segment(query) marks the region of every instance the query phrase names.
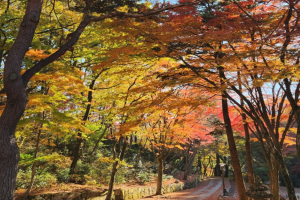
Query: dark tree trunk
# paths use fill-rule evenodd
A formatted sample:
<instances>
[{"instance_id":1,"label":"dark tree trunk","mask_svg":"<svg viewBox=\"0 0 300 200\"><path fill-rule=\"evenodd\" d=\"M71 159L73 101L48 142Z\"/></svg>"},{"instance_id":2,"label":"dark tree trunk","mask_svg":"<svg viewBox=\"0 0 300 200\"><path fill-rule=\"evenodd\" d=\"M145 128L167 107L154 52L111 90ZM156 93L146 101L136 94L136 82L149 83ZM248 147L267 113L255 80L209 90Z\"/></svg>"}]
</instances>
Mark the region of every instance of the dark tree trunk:
<instances>
[{"instance_id":1,"label":"dark tree trunk","mask_svg":"<svg viewBox=\"0 0 300 200\"><path fill-rule=\"evenodd\" d=\"M246 158L248 173L247 171L249 183L250 185L254 184L254 174L252 162L251 150L250 143L250 136L249 132L248 125L245 121L246 121L246 116L243 112L242 115L242 116L244 123L245 141Z\"/></svg>"},{"instance_id":2,"label":"dark tree trunk","mask_svg":"<svg viewBox=\"0 0 300 200\"><path fill-rule=\"evenodd\" d=\"M237 151L232 129L231 122L229 115L228 107L227 96L226 90L224 90L222 94L222 108L224 121L227 137L229 148L231 158L232 166L234 170L234 175L240 200L246 200L247 196L245 195L245 191L246 191L244 182L241 169ZM221 84L221 88L225 86L224 79L225 81L225 76L223 67L219 67L219 71Z\"/></svg>"},{"instance_id":3,"label":"dark tree trunk","mask_svg":"<svg viewBox=\"0 0 300 200\"><path fill-rule=\"evenodd\" d=\"M13 45L10 50L4 66L4 86L7 97L7 101L6 106L0 118L0 200L9 200L13 199L16 185L16 178L18 169L19 157L19 149L16 143L15 134L16 127L25 110L27 102L26 86L20 74L23 58L30 45L33 38L36 27L38 23L42 5L42 1L38 0L29 0L28 2L27 9L20 27L18 35Z\"/></svg>"},{"instance_id":4,"label":"dark tree trunk","mask_svg":"<svg viewBox=\"0 0 300 200\"><path fill-rule=\"evenodd\" d=\"M69 174L73 174L75 173L75 169L78 161L80 157L80 150L82 142L83 142L82 134L79 130L77 137L77 141L76 145L74 149L73 155L73 159L71 164ZM100 73L98 73L94 79L92 81L89 86L88 99L88 103L86 108L85 113L82 120L84 124L88 119L88 117L91 109L91 105L93 97L93 91L96 80L98 79L102 72L103 72L107 69L103 69Z\"/></svg>"},{"instance_id":5,"label":"dark tree trunk","mask_svg":"<svg viewBox=\"0 0 300 200\"><path fill-rule=\"evenodd\" d=\"M200 174L202 174L202 167L201 156L198 156L198 166Z\"/></svg>"},{"instance_id":6,"label":"dark tree trunk","mask_svg":"<svg viewBox=\"0 0 300 200\"><path fill-rule=\"evenodd\" d=\"M116 150L117 140L115 143L112 149L113 151L113 157L114 159L119 158L119 159L121 162L124 158L125 152L128 144L127 137L125 137L121 136L118 142L119 143L117 148ZM111 200L112 196L113 189L115 178L118 168L117 169L119 161L115 161L113 164L111 176L109 184L108 193L106 197L106 200ZM121 149L121 147L122 143L123 145Z\"/></svg>"},{"instance_id":7,"label":"dark tree trunk","mask_svg":"<svg viewBox=\"0 0 300 200\"><path fill-rule=\"evenodd\" d=\"M79 134L76 136L78 136L76 141L77 141L76 145L74 149L73 155L73 159L71 164L69 174L73 174L75 173L75 169L78 161L80 157L80 149L83 139L82 140L82 135L81 133L77 133Z\"/></svg>"},{"instance_id":8,"label":"dark tree trunk","mask_svg":"<svg viewBox=\"0 0 300 200\"><path fill-rule=\"evenodd\" d=\"M193 163L195 159L196 154L198 149L197 147L195 148L194 148L191 146L192 150L193 153L191 155L190 150L190 148L187 149L186 153L185 162L186 160L184 170L184 175L183 179L186 180L187 180L189 174L190 175L191 170ZM193 144L189 144L191 145L192 145Z\"/></svg>"},{"instance_id":9,"label":"dark tree trunk","mask_svg":"<svg viewBox=\"0 0 300 200\"><path fill-rule=\"evenodd\" d=\"M19 149L16 143L15 132L16 126L21 116L24 111L25 107L19 106L7 106L6 107L0 119L0 178L0 200L12 200L14 196L14 193L16 185L16 178L18 169L19 157Z\"/></svg>"},{"instance_id":10,"label":"dark tree trunk","mask_svg":"<svg viewBox=\"0 0 300 200\"><path fill-rule=\"evenodd\" d=\"M270 161L272 164L272 166L269 166L269 170L270 184L270 191L273 195L272 200L280 200L279 189L279 165L276 159L272 156L270 156Z\"/></svg>"},{"instance_id":11,"label":"dark tree trunk","mask_svg":"<svg viewBox=\"0 0 300 200\"><path fill-rule=\"evenodd\" d=\"M224 177L228 177L229 170L227 158L228 157L224 156L223 161L224 165L225 163L225 168Z\"/></svg>"},{"instance_id":12,"label":"dark tree trunk","mask_svg":"<svg viewBox=\"0 0 300 200\"><path fill-rule=\"evenodd\" d=\"M159 157L159 158L156 159L158 164L158 173L157 182L157 186L156 195L161 195L162 193L162 189L163 173L163 159Z\"/></svg>"},{"instance_id":13,"label":"dark tree trunk","mask_svg":"<svg viewBox=\"0 0 300 200\"><path fill-rule=\"evenodd\" d=\"M214 170L214 176L221 176L222 174L220 167L220 157L218 153L216 153L216 164Z\"/></svg>"},{"instance_id":14,"label":"dark tree trunk","mask_svg":"<svg viewBox=\"0 0 300 200\"><path fill-rule=\"evenodd\" d=\"M287 190L289 198L289 200L297 200L294 187L291 180L288 170L286 166L285 161L282 155L278 150L274 148L272 152L277 162L279 163L279 167L282 177L284 180Z\"/></svg>"},{"instance_id":15,"label":"dark tree trunk","mask_svg":"<svg viewBox=\"0 0 300 200\"><path fill-rule=\"evenodd\" d=\"M106 200L111 200L112 197L113 189L115 178L117 171L118 161L117 161L113 163L113 166L110 179L108 192L106 198Z\"/></svg>"}]
</instances>

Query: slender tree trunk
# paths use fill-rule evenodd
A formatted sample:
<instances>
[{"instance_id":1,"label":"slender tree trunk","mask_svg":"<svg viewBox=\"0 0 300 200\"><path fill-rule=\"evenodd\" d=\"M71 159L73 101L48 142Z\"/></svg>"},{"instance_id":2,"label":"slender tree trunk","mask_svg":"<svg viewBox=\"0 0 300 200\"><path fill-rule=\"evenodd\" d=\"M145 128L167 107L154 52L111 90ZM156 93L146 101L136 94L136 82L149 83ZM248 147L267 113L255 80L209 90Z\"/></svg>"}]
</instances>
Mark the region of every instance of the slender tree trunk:
<instances>
[{"instance_id":1,"label":"slender tree trunk","mask_svg":"<svg viewBox=\"0 0 300 200\"><path fill-rule=\"evenodd\" d=\"M111 200L113 191L114 181L115 183L115 178L117 171L118 161L117 161L113 163L113 167L110 179L108 193L106 197L106 200Z\"/></svg>"},{"instance_id":2,"label":"slender tree trunk","mask_svg":"<svg viewBox=\"0 0 300 200\"><path fill-rule=\"evenodd\" d=\"M248 172L247 173L250 186L254 184L254 173L253 169L251 152L250 141L250 136L248 124L246 121L247 118L245 113L242 113L241 116L242 116L243 124L245 135L245 144L246 158L247 168ZM240 72L238 72L238 79L239 85L239 89L242 93L242 90ZM242 98L240 96L241 106L242 107L244 107L244 102ZM255 60L255 58L252 59Z\"/></svg>"},{"instance_id":3,"label":"slender tree trunk","mask_svg":"<svg viewBox=\"0 0 300 200\"><path fill-rule=\"evenodd\" d=\"M75 173L75 169L78 161L80 157L80 148L83 140L82 137L82 133L78 133L78 136L76 141L77 141L76 145L74 149L73 155L73 159L71 164L69 174L73 174Z\"/></svg>"},{"instance_id":4,"label":"slender tree trunk","mask_svg":"<svg viewBox=\"0 0 300 200\"><path fill-rule=\"evenodd\" d=\"M190 175L191 170L193 162L194 162L195 157L195 153L191 154L193 155L188 155L187 158L185 165L184 175L183 180L187 180L188 176L189 175Z\"/></svg>"},{"instance_id":5,"label":"slender tree trunk","mask_svg":"<svg viewBox=\"0 0 300 200\"><path fill-rule=\"evenodd\" d=\"M272 166L269 166L269 170L270 184L270 190L273 195L272 200L280 200L279 187L279 165L275 158L272 155L270 159Z\"/></svg>"},{"instance_id":6,"label":"slender tree trunk","mask_svg":"<svg viewBox=\"0 0 300 200\"><path fill-rule=\"evenodd\" d=\"M248 173L247 171L249 183L250 185L254 184L254 174L252 162L251 150L250 143L250 136L249 132L248 125L249 124L245 123L246 119L246 115L243 113L242 112L242 116L244 123L245 141L246 158Z\"/></svg>"},{"instance_id":7,"label":"slender tree trunk","mask_svg":"<svg viewBox=\"0 0 300 200\"><path fill-rule=\"evenodd\" d=\"M89 86L88 99L88 103L86 108L85 113L82 120L84 124L88 119L89 114L91 109L93 96L93 92L94 86L96 81L99 77L106 69L104 69L100 72L99 72L91 82ZM77 135L77 142L74 150L72 163L71 164L69 174L74 174L77 163L80 157L80 150L82 142L83 142L82 133L79 131Z\"/></svg>"},{"instance_id":8,"label":"slender tree trunk","mask_svg":"<svg viewBox=\"0 0 300 200\"><path fill-rule=\"evenodd\" d=\"M203 172L204 176L207 176L207 166L205 165L203 165Z\"/></svg>"},{"instance_id":9,"label":"slender tree trunk","mask_svg":"<svg viewBox=\"0 0 300 200\"><path fill-rule=\"evenodd\" d=\"M220 167L220 157L218 153L216 153L216 164L214 170L214 176L221 176L222 174Z\"/></svg>"},{"instance_id":10,"label":"slender tree trunk","mask_svg":"<svg viewBox=\"0 0 300 200\"><path fill-rule=\"evenodd\" d=\"M246 191L244 182L241 169L237 151L232 129L231 122L229 115L227 97L225 89L222 94L222 107L223 115L227 137L229 148L232 164L233 170L234 168L234 175L240 200L246 200L247 196L245 195L245 191ZM219 71L221 82L221 86L223 87L225 86L224 79L225 81L225 76L223 67L219 67Z\"/></svg>"},{"instance_id":11,"label":"slender tree trunk","mask_svg":"<svg viewBox=\"0 0 300 200\"><path fill-rule=\"evenodd\" d=\"M291 180L288 170L286 166L285 161L282 155L278 150L274 148L272 152L276 160L277 163L278 161L280 171L285 183L287 190L289 198L289 200L297 200L294 187Z\"/></svg>"},{"instance_id":12,"label":"slender tree trunk","mask_svg":"<svg viewBox=\"0 0 300 200\"><path fill-rule=\"evenodd\" d=\"M223 114L226 130L229 147L231 157L232 165L232 166L234 170L234 175L240 200L246 200L247 198L245 194L245 187L243 178L241 170L240 164L233 134L231 123L229 116L228 111L227 99L226 99L225 95L222 95L222 100Z\"/></svg>"},{"instance_id":13,"label":"slender tree trunk","mask_svg":"<svg viewBox=\"0 0 300 200\"><path fill-rule=\"evenodd\" d=\"M32 188L34 183L35 174L36 170L37 162L34 161L33 166L32 164L31 180L26 192L25 195L27 197L31 191ZM41 129L38 132L36 143L35 151L34 154L33 159L36 159L38 154L39 149L40 137L42 132ZM42 120L46 119L45 118L45 111L43 111L42 114ZM40 128L41 128L43 127L43 123L41 123Z\"/></svg>"},{"instance_id":14,"label":"slender tree trunk","mask_svg":"<svg viewBox=\"0 0 300 200\"><path fill-rule=\"evenodd\" d=\"M190 148L188 148L186 152L187 152L185 157L185 161L184 172L183 180L187 180L188 175L189 161L189 154Z\"/></svg>"},{"instance_id":15,"label":"slender tree trunk","mask_svg":"<svg viewBox=\"0 0 300 200\"><path fill-rule=\"evenodd\" d=\"M103 131L103 132L98 139L93 149L90 154L92 156L93 156L97 149L100 142L103 138L108 128L106 125L105 128Z\"/></svg>"},{"instance_id":16,"label":"slender tree trunk","mask_svg":"<svg viewBox=\"0 0 300 200\"><path fill-rule=\"evenodd\" d=\"M128 144L127 139L127 138L122 136L119 140L118 152L117 153L115 147L117 142L114 144L113 149L114 159L119 158L119 159L121 162L124 158L125 152ZM115 178L118 168L117 169L119 161L115 161L113 164L113 166L110 180L109 184L108 193L106 197L106 200L111 200L113 191L114 181L115 183ZM123 144L122 148L121 149L122 142Z\"/></svg>"},{"instance_id":17,"label":"slender tree trunk","mask_svg":"<svg viewBox=\"0 0 300 200\"><path fill-rule=\"evenodd\" d=\"M157 182L157 186L156 195L161 195L162 193L162 189L163 173L163 159L159 157L159 158L156 159L158 164L158 173Z\"/></svg>"},{"instance_id":18,"label":"slender tree trunk","mask_svg":"<svg viewBox=\"0 0 300 200\"><path fill-rule=\"evenodd\" d=\"M202 167L201 156L198 156L198 166L200 174L202 174Z\"/></svg>"}]
</instances>

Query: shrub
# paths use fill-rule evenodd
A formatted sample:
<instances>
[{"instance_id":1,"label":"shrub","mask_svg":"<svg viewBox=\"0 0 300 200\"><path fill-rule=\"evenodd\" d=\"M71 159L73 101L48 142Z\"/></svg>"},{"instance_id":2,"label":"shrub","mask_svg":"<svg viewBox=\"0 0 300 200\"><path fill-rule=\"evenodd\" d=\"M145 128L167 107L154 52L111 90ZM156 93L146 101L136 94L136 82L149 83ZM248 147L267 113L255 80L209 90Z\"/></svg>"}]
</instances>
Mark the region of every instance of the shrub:
<instances>
[{"instance_id":1,"label":"shrub","mask_svg":"<svg viewBox=\"0 0 300 200\"><path fill-rule=\"evenodd\" d=\"M40 167L39 166L36 170L35 177L34 181L33 188L42 188L51 185L55 184L57 181L56 177L48 172L47 169L43 169ZM17 190L18 188L22 188L24 189L28 188L30 183L31 177L31 170L27 169L29 170L19 170L19 172L17 178Z\"/></svg>"},{"instance_id":2,"label":"shrub","mask_svg":"<svg viewBox=\"0 0 300 200\"><path fill-rule=\"evenodd\" d=\"M57 176L56 174L57 180L60 184L61 183L67 183L70 177L69 172L69 168L64 168L66 169L62 169L58 171L57 172Z\"/></svg>"}]
</instances>

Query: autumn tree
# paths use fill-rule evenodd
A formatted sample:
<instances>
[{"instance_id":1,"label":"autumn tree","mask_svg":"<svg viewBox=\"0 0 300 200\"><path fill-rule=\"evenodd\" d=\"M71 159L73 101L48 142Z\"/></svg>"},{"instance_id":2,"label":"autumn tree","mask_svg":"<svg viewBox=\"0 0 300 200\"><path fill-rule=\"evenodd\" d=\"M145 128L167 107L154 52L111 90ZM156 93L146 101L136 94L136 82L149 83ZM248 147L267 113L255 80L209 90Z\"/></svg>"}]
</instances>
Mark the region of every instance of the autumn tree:
<instances>
[{"instance_id":1,"label":"autumn tree","mask_svg":"<svg viewBox=\"0 0 300 200\"><path fill-rule=\"evenodd\" d=\"M212 142L213 138L209 133L213 130L213 125L209 123L209 118L211 117L213 108L205 106L198 106L195 110L188 113L183 117L184 123L183 127L187 135L182 146L185 153L185 158L184 175L183 179L187 181L188 175L189 175L195 159L200 147L208 144ZM196 92L194 89L193 96Z\"/></svg>"},{"instance_id":2,"label":"autumn tree","mask_svg":"<svg viewBox=\"0 0 300 200\"><path fill-rule=\"evenodd\" d=\"M145 131L148 135L144 135L149 138L149 145L151 149L155 155L156 160L158 164L158 172L157 187L156 194L162 194L162 186L163 170L164 162L169 155L173 152L176 147L181 148L180 144L181 142L180 137L181 133L178 131L175 132L174 129L176 125L178 126L176 118L177 113L170 113L166 112L161 112L158 116L153 114L150 116L146 116L147 118L144 126Z\"/></svg>"}]
</instances>

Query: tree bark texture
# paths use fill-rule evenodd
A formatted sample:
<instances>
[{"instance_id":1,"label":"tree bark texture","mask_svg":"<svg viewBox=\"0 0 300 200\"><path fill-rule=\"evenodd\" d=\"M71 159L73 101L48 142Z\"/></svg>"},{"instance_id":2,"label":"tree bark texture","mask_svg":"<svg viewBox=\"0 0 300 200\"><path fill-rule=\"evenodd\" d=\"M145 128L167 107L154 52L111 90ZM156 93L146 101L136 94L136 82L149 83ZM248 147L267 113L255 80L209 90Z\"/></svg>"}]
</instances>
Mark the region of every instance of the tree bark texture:
<instances>
[{"instance_id":1,"label":"tree bark texture","mask_svg":"<svg viewBox=\"0 0 300 200\"><path fill-rule=\"evenodd\" d=\"M0 118L0 200L9 200L13 199L16 185L16 178L18 169L19 157L19 150L16 143L15 134L16 127L25 110L27 102L26 86L20 74L23 58L30 45L34 35L35 30L38 24L42 5L42 0L29 0L27 5L26 12L20 27L18 35L13 45L10 50L4 65L4 87L6 92L7 98L6 106Z\"/></svg>"},{"instance_id":2,"label":"tree bark texture","mask_svg":"<svg viewBox=\"0 0 300 200\"><path fill-rule=\"evenodd\" d=\"M222 174L220 166L220 157L218 153L216 153L216 164L214 170L214 176L221 176Z\"/></svg>"},{"instance_id":3,"label":"tree bark texture","mask_svg":"<svg viewBox=\"0 0 300 200\"><path fill-rule=\"evenodd\" d=\"M186 161L185 159L186 163L185 161L184 175L183 180L187 180L188 176L189 174L190 176L191 169L193 165L193 163L195 159L196 153L198 149L199 148L193 149L193 153L191 155L190 150L189 148L188 151L186 153Z\"/></svg>"},{"instance_id":4,"label":"tree bark texture","mask_svg":"<svg viewBox=\"0 0 300 200\"><path fill-rule=\"evenodd\" d=\"M75 173L75 169L78 161L80 157L80 148L83 140L82 135L83 134L79 132L77 136L76 143L73 153L73 157L72 162L70 166L70 169L69 174L71 175Z\"/></svg>"},{"instance_id":5,"label":"tree bark texture","mask_svg":"<svg viewBox=\"0 0 300 200\"><path fill-rule=\"evenodd\" d=\"M121 162L124 158L125 152L128 144L127 137L122 137L124 136L120 137L119 141L115 141L115 143L112 150L113 150L113 157L114 159L119 158L119 159ZM119 161L115 161L113 164L111 176L109 184L108 193L106 197L106 200L110 200L112 199L112 195L115 178L118 168ZM117 142L119 143L117 149L116 148ZM121 144L123 143L123 145ZM122 145L122 148L121 146Z\"/></svg>"},{"instance_id":6,"label":"tree bark texture","mask_svg":"<svg viewBox=\"0 0 300 200\"><path fill-rule=\"evenodd\" d=\"M289 198L289 200L297 200L296 193L295 195L295 190L293 185L287 168L285 162L283 155L275 147L272 152L275 158L279 165L279 167L282 177L284 180L288 194Z\"/></svg>"},{"instance_id":7,"label":"tree bark texture","mask_svg":"<svg viewBox=\"0 0 300 200\"><path fill-rule=\"evenodd\" d=\"M234 175L240 200L246 200L247 196L245 195L245 191L246 191L244 182L241 169L237 151L232 129L231 122L229 115L227 98L226 91L223 91L222 96L222 107L223 115L225 126L228 142L229 148L232 164L232 166L234 170ZM224 87L225 85L224 81L225 79L224 69L221 67L219 67L219 72L221 80L221 87Z\"/></svg>"},{"instance_id":8,"label":"tree bark texture","mask_svg":"<svg viewBox=\"0 0 300 200\"><path fill-rule=\"evenodd\" d=\"M245 144L246 156L246 160L248 172L247 171L249 183L250 185L254 184L254 174L252 162L251 150L250 143L250 136L249 132L248 125L249 124L245 123L246 119L246 116L243 112L242 114L242 118L244 122L244 126L245 138Z\"/></svg>"},{"instance_id":9,"label":"tree bark texture","mask_svg":"<svg viewBox=\"0 0 300 200\"><path fill-rule=\"evenodd\" d=\"M234 170L234 175L240 200L246 200L247 198L247 196L245 194L245 187L241 169L237 151L236 146L233 135L233 131L231 126L231 122L229 117L228 110L227 100L225 96L226 95L222 95L222 100L223 116L225 124L227 136L229 147L232 164L232 166Z\"/></svg>"},{"instance_id":10,"label":"tree bark texture","mask_svg":"<svg viewBox=\"0 0 300 200\"><path fill-rule=\"evenodd\" d=\"M106 197L106 200L111 200L112 196L113 188L114 183L116 174L117 172L118 161L117 161L113 163L113 167L110 179L108 193Z\"/></svg>"},{"instance_id":11,"label":"tree bark texture","mask_svg":"<svg viewBox=\"0 0 300 200\"><path fill-rule=\"evenodd\" d=\"M270 184L270 190L273 195L272 200L280 200L279 187L279 165L275 158L275 161L273 156L271 156L270 160L272 164L272 166L269 166L269 170Z\"/></svg>"},{"instance_id":12,"label":"tree bark texture","mask_svg":"<svg viewBox=\"0 0 300 200\"><path fill-rule=\"evenodd\" d=\"M159 158L156 159L158 163L158 171L157 186L156 195L161 195L162 193L162 189L163 173L163 159L159 157Z\"/></svg>"}]
</instances>

